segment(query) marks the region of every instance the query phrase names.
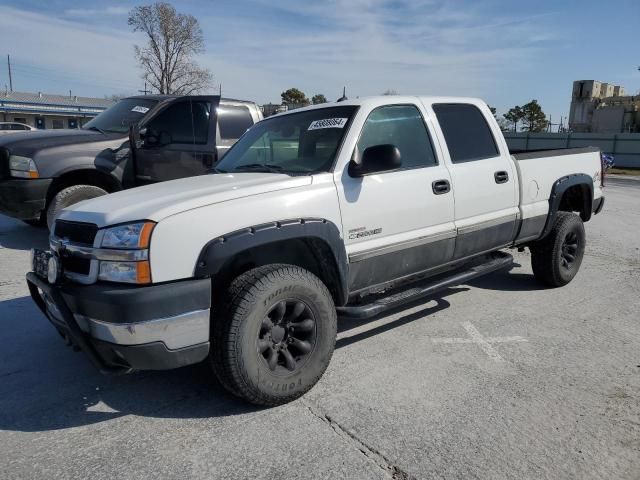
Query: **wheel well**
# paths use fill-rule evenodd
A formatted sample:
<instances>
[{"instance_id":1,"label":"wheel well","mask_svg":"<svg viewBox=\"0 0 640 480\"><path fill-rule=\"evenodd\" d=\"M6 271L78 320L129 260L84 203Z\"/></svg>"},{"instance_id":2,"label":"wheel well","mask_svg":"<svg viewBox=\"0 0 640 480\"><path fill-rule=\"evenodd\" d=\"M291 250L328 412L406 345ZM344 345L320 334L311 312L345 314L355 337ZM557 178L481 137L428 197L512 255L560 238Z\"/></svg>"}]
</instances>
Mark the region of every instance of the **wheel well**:
<instances>
[{"instance_id":1,"label":"wheel well","mask_svg":"<svg viewBox=\"0 0 640 480\"><path fill-rule=\"evenodd\" d=\"M591 190L587 184L578 184L570 187L563 193L558 209L558 211L579 212L580 215L583 221L589 220L591 216L592 206Z\"/></svg>"},{"instance_id":2,"label":"wheel well","mask_svg":"<svg viewBox=\"0 0 640 480\"><path fill-rule=\"evenodd\" d=\"M103 189L109 193L123 189L120 182L115 178L107 173L98 170L90 169L83 169L68 172L58 177L56 177L49 188L47 195L47 203L60 191L68 187L75 185L92 185Z\"/></svg>"},{"instance_id":3,"label":"wheel well","mask_svg":"<svg viewBox=\"0 0 640 480\"><path fill-rule=\"evenodd\" d=\"M296 265L309 271L315 275L326 285L332 296L336 305L341 305L345 303L345 299L335 258L328 244L319 238L296 238L266 244L247 249L238 253L226 261L218 273L214 275L213 280L214 295L220 295L225 288L237 277L248 270L261 266L271 264L285 264Z\"/></svg>"}]
</instances>

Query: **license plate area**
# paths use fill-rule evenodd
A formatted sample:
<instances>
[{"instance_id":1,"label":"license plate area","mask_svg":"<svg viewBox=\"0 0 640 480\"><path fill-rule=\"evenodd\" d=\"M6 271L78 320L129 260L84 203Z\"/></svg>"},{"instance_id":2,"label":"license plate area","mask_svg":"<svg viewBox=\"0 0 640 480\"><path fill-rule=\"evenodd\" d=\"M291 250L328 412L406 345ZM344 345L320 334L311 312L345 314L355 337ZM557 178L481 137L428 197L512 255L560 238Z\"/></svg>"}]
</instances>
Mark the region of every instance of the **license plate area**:
<instances>
[{"instance_id":1,"label":"license plate area","mask_svg":"<svg viewBox=\"0 0 640 480\"><path fill-rule=\"evenodd\" d=\"M47 280L48 268L49 260L52 256L51 252L38 249L33 249L32 258L32 270L40 277Z\"/></svg>"}]
</instances>

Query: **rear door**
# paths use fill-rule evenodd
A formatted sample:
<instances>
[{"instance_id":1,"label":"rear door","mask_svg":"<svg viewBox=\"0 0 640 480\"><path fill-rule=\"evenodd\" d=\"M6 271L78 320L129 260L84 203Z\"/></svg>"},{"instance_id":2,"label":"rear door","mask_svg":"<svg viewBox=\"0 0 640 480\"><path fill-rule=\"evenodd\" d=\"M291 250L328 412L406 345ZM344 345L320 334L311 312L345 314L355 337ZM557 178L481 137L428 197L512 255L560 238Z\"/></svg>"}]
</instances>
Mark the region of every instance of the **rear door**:
<instances>
[{"instance_id":1,"label":"rear door","mask_svg":"<svg viewBox=\"0 0 640 480\"><path fill-rule=\"evenodd\" d=\"M218 160L223 157L228 150L258 119L254 117L255 113L250 110L249 105L238 102L236 103L222 100L217 110L217 120L218 124L217 135L217 148Z\"/></svg>"},{"instance_id":2,"label":"rear door","mask_svg":"<svg viewBox=\"0 0 640 480\"><path fill-rule=\"evenodd\" d=\"M433 103L432 108L439 125L438 132L442 142L447 146L449 160L448 164L455 198L455 223L458 235L456 242L454 258L458 259L508 245L513 240L517 223L518 207L518 190L516 173L504 140L500 142L500 133L494 123L487 120L492 116L487 106L479 102L469 101L469 103Z\"/></svg>"},{"instance_id":3,"label":"rear door","mask_svg":"<svg viewBox=\"0 0 640 480\"><path fill-rule=\"evenodd\" d=\"M142 184L169 180L204 174L214 165L216 156L216 133L215 110L218 97L183 97L171 102L143 124L141 128L146 128L146 135L135 153L135 162L136 184Z\"/></svg>"},{"instance_id":4,"label":"rear door","mask_svg":"<svg viewBox=\"0 0 640 480\"><path fill-rule=\"evenodd\" d=\"M336 182L343 222L344 235L350 266L350 289L352 293L403 278L445 263L452 258L455 240L453 194L450 188L450 175L432 139L421 106L413 104L382 105L371 111L364 122L353 155L356 159L367 147L392 143L401 151L402 165L400 169L354 178L350 177L347 166L343 172L337 172Z\"/></svg>"}]
</instances>

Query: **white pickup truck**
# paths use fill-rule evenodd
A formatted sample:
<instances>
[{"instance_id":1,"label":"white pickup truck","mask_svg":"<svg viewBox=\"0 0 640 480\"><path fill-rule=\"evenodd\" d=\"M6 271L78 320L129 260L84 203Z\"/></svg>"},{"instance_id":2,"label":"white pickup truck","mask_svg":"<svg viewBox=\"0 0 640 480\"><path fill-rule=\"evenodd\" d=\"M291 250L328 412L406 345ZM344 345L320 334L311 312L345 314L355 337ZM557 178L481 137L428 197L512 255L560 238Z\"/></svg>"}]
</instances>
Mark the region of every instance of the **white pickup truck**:
<instances>
[{"instance_id":1,"label":"white pickup truck","mask_svg":"<svg viewBox=\"0 0 640 480\"><path fill-rule=\"evenodd\" d=\"M133 370L174 368L208 359L221 383L234 394L256 404L275 405L290 401L306 393L323 375L334 350L337 316L370 317L488 272L511 266L512 257L499 249L529 247L535 278L553 288L569 283L580 268L586 242L583 223L601 210L604 203L602 158L596 148L512 155L486 103L470 98L385 96L311 107L280 114L255 124L230 150L211 174L141 187L82 202L66 209L58 216L50 240L51 251L33 251L32 269L26 276L33 299L68 343L84 351L103 372L124 373Z\"/></svg>"}]
</instances>

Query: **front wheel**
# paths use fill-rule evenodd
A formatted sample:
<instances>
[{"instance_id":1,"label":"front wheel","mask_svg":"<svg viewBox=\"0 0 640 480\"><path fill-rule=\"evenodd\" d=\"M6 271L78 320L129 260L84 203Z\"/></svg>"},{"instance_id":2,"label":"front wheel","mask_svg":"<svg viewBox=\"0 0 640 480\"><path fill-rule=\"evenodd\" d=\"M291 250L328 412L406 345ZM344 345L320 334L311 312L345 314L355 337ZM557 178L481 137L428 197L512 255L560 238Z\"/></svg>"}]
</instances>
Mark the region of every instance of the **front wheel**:
<instances>
[{"instance_id":1,"label":"front wheel","mask_svg":"<svg viewBox=\"0 0 640 480\"><path fill-rule=\"evenodd\" d=\"M210 357L213 369L220 382L232 393L254 404L273 406L289 402L303 395L317 383L329 364L335 345L337 330L337 317L333 300L325 285L315 275L297 266L277 264L255 268L236 278L228 289L225 300L214 308L212 324L212 352Z\"/></svg>"},{"instance_id":2,"label":"front wheel","mask_svg":"<svg viewBox=\"0 0 640 480\"><path fill-rule=\"evenodd\" d=\"M84 200L86 200L108 194L108 192L101 188L91 185L75 185L63 189L56 194L50 202L47 208L46 215L46 221L48 229L52 231L55 219L62 209Z\"/></svg>"},{"instance_id":3,"label":"front wheel","mask_svg":"<svg viewBox=\"0 0 640 480\"><path fill-rule=\"evenodd\" d=\"M586 239L583 222L579 216L573 213L563 212L558 212L553 227L546 237L530 246L533 273L537 280L551 287L559 287L568 284L576 275L580 267L584 254Z\"/></svg>"}]
</instances>

